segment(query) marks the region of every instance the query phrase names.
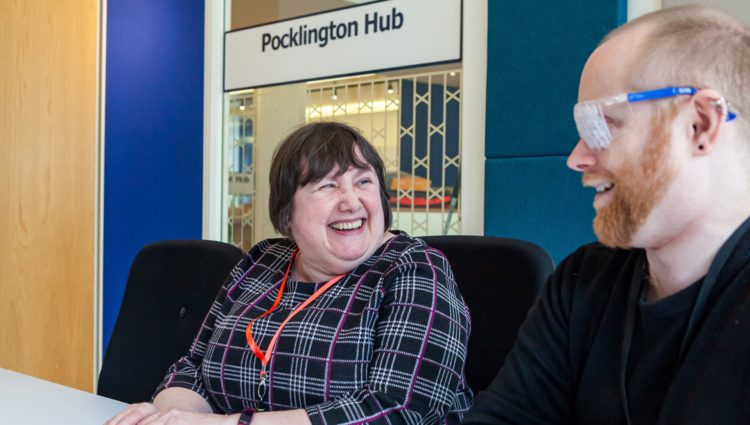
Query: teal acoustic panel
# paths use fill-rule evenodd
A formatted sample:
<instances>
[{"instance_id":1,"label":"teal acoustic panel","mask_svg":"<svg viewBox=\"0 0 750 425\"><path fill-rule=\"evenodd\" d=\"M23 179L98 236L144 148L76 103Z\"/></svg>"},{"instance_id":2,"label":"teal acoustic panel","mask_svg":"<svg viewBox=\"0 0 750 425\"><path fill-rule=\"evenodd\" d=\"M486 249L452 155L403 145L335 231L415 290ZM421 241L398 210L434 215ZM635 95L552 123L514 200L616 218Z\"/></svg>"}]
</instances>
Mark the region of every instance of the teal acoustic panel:
<instances>
[{"instance_id":1,"label":"teal acoustic panel","mask_svg":"<svg viewBox=\"0 0 750 425\"><path fill-rule=\"evenodd\" d=\"M546 250L557 264L566 256L582 244L596 240L592 228L594 211L592 206L594 191L582 187L579 173L574 172L565 166L565 156L554 156L550 157L509 158L486 160L485 212L485 235L515 238L533 242Z\"/></svg>"},{"instance_id":2,"label":"teal acoustic panel","mask_svg":"<svg viewBox=\"0 0 750 425\"><path fill-rule=\"evenodd\" d=\"M578 138L572 118L572 107L576 100L579 76L586 59L606 33L626 20L626 0L589 0L561 1L557 0L513 1L488 0L488 52L486 125L486 154L488 158L566 154Z\"/></svg>"}]
</instances>

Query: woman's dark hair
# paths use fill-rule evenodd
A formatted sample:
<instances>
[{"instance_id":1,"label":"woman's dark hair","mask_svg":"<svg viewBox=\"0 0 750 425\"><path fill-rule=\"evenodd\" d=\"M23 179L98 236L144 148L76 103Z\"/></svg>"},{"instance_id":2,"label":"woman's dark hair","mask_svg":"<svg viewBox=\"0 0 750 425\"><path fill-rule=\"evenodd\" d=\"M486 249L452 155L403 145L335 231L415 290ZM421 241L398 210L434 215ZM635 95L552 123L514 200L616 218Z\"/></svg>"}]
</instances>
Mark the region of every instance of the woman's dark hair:
<instances>
[{"instance_id":1,"label":"woman's dark hair","mask_svg":"<svg viewBox=\"0 0 750 425\"><path fill-rule=\"evenodd\" d=\"M277 148L274 154L269 175L270 185L269 214L274 228L286 237L292 237L289 227L292 211L292 203L294 194L298 188L312 182L322 179L338 165L339 175L344 173L352 166L359 169L367 169L371 166L378 178L385 226L385 231L390 227L392 218L386 186L384 164L374 147L354 128L338 122L316 122L301 126L287 137ZM361 153L361 158L356 155L357 150Z\"/></svg>"}]
</instances>

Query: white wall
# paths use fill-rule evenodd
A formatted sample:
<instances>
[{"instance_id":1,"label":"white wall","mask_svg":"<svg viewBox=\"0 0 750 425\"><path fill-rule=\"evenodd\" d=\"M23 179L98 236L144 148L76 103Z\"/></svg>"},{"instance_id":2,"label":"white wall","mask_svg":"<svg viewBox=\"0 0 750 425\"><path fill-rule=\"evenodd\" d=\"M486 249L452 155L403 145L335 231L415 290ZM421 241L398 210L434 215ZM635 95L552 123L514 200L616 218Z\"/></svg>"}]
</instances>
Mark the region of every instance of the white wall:
<instances>
[{"instance_id":1,"label":"white wall","mask_svg":"<svg viewBox=\"0 0 750 425\"><path fill-rule=\"evenodd\" d=\"M663 0L663 7L667 7L690 4L699 4L716 8L717 9L729 14L750 26L750 0Z\"/></svg>"}]
</instances>

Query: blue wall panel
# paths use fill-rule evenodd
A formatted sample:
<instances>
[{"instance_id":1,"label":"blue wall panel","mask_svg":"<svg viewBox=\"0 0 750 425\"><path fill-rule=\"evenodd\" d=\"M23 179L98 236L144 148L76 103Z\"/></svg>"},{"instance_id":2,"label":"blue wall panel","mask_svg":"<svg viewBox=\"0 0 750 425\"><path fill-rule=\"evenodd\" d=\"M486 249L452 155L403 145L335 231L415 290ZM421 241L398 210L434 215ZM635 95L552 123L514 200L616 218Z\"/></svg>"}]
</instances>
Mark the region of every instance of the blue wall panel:
<instances>
[{"instance_id":1,"label":"blue wall panel","mask_svg":"<svg viewBox=\"0 0 750 425\"><path fill-rule=\"evenodd\" d=\"M578 79L586 59L606 33L624 21L626 0L530 1L488 1L488 56L486 154L489 158L512 156L555 155L566 155L575 143L577 138L572 116L572 108L577 98Z\"/></svg>"},{"instance_id":2,"label":"blue wall panel","mask_svg":"<svg viewBox=\"0 0 750 425\"><path fill-rule=\"evenodd\" d=\"M200 0L108 0L107 5L104 215L104 233L103 346L105 351L119 310L130 265L136 253L145 244L162 239L196 239L201 237L202 203L202 158L204 1Z\"/></svg>"},{"instance_id":3,"label":"blue wall panel","mask_svg":"<svg viewBox=\"0 0 750 425\"><path fill-rule=\"evenodd\" d=\"M580 174L565 167L565 157L556 157L536 157L488 160L486 164L487 181L493 183L486 185L485 204L488 214L485 234L519 239L531 241L545 248L556 264L580 245L595 240L592 228L594 190L581 188Z\"/></svg>"},{"instance_id":4,"label":"blue wall panel","mask_svg":"<svg viewBox=\"0 0 750 425\"><path fill-rule=\"evenodd\" d=\"M542 246L558 262L579 245L595 239L591 228L593 192L583 189L580 184L580 175L566 168L564 159L577 142L577 135L572 117L572 107L576 101L579 76L586 59L606 33L625 21L627 0L534 1L530 2L488 0L488 60L487 83L485 205L485 234L525 239Z\"/></svg>"}]
</instances>

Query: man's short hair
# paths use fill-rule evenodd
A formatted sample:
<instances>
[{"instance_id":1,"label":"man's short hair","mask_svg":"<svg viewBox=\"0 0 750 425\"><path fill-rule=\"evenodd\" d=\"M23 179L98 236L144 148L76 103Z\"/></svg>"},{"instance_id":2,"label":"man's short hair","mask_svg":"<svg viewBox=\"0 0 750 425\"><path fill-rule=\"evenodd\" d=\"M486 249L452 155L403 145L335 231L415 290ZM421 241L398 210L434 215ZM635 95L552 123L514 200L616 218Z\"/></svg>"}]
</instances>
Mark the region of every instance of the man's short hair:
<instances>
[{"instance_id":1,"label":"man's short hair","mask_svg":"<svg viewBox=\"0 0 750 425\"><path fill-rule=\"evenodd\" d=\"M750 28L729 15L705 6L690 5L665 9L644 15L612 31L602 42L635 29L645 29L640 56L632 81L642 86L663 85L690 86L715 89L731 103L733 112L737 113L742 135L750 139ZM657 87L638 87L644 89Z\"/></svg>"},{"instance_id":2,"label":"man's short hair","mask_svg":"<svg viewBox=\"0 0 750 425\"><path fill-rule=\"evenodd\" d=\"M275 230L287 237L293 237L289 228L292 212L294 194L300 187L323 178L337 167L341 175L351 167L362 169L372 167L379 181L380 196L386 230L391 226L392 215L385 180L385 169L384 164L375 148L354 128L339 122L316 122L301 126L289 135L277 148L273 156L269 178L270 186L269 213ZM358 149L360 156L356 155Z\"/></svg>"}]
</instances>

